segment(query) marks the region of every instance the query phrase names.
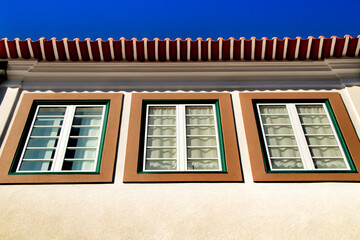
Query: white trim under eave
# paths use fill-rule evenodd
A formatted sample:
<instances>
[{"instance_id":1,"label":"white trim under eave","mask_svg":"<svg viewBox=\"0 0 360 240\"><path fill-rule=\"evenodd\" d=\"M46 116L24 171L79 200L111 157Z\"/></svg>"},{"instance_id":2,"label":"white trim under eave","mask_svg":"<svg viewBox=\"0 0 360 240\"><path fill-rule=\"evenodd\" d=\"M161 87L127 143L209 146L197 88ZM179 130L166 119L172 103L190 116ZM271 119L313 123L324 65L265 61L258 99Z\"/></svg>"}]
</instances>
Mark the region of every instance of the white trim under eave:
<instances>
[{"instance_id":1,"label":"white trim under eave","mask_svg":"<svg viewBox=\"0 0 360 240\"><path fill-rule=\"evenodd\" d=\"M356 79L360 74L360 59L327 59L323 61L274 61L238 62L234 61L220 62L213 61L209 62L147 62L143 63L135 62L46 62L10 60L8 67L8 82L21 79L29 89L75 89L107 89L124 87L126 89L137 89L182 90L201 89L205 90L251 88L261 89L288 88L341 88L345 86L342 80L350 78Z\"/></svg>"}]
</instances>

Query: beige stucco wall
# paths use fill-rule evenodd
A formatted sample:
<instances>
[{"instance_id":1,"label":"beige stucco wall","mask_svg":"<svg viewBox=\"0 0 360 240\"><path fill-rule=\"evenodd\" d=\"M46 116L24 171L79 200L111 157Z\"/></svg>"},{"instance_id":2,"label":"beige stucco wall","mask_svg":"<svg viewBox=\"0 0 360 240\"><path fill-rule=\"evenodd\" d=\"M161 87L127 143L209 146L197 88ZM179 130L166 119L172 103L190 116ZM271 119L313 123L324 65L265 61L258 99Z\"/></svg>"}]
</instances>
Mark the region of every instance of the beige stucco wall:
<instances>
[{"instance_id":1,"label":"beige stucco wall","mask_svg":"<svg viewBox=\"0 0 360 240\"><path fill-rule=\"evenodd\" d=\"M357 213L360 208L360 187L357 183L289 184L255 184L251 183L233 184L122 184L118 178L115 184L105 185L72 185L1 186L1 212L0 219L1 239L358 239L360 219Z\"/></svg>"},{"instance_id":2,"label":"beige stucco wall","mask_svg":"<svg viewBox=\"0 0 360 240\"><path fill-rule=\"evenodd\" d=\"M118 157L116 164L115 182L111 184L84 184L72 185L68 184L42 185L0 185L0 239L359 239L360 233L360 184L356 183L253 183L251 173L237 92L232 93L245 183L188 183L166 184L122 184L131 93L125 93ZM359 126L359 119L354 119L360 112L360 87L353 87L340 91L355 126Z\"/></svg>"}]
</instances>

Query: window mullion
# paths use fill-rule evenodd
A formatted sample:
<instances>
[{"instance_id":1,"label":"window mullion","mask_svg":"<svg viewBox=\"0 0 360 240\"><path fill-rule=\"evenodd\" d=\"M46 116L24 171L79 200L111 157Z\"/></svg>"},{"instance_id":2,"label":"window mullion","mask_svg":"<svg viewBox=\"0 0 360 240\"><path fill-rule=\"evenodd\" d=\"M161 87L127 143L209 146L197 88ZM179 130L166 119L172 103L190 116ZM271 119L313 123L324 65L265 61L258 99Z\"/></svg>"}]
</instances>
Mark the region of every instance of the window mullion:
<instances>
[{"instance_id":1,"label":"window mullion","mask_svg":"<svg viewBox=\"0 0 360 240\"><path fill-rule=\"evenodd\" d=\"M178 170L181 171L185 171L186 169L187 156L186 135L186 117L185 106L184 104L180 104L178 105L177 106L177 142L178 152Z\"/></svg>"},{"instance_id":2,"label":"window mullion","mask_svg":"<svg viewBox=\"0 0 360 240\"><path fill-rule=\"evenodd\" d=\"M54 159L53 166L51 171L56 172L60 172L65 156L66 149L71 129L73 117L74 117L76 106L72 105L71 106L67 106L67 107L64 118L61 132L60 132L58 144L56 153L55 154Z\"/></svg>"},{"instance_id":3,"label":"window mullion","mask_svg":"<svg viewBox=\"0 0 360 240\"><path fill-rule=\"evenodd\" d=\"M315 170L311 155L302 127L297 111L295 104L287 104L287 109L289 113L290 120L292 125L296 140L298 142L298 146L299 150L304 166L306 170Z\"/></svg>"}]
</instances>

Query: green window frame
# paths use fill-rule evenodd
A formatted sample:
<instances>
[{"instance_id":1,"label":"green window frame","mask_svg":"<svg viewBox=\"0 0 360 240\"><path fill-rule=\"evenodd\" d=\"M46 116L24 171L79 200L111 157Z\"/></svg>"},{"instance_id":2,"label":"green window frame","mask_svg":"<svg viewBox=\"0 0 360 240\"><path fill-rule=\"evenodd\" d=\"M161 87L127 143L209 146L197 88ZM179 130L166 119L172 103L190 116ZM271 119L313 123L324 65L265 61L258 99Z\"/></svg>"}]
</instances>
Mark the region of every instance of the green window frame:
<instances>
[{"instance_id":1,"label":"green window frame","mask_svg":"<svg viewBox=\"0 0 360 240\"><path fill-rule=\"evenodd\" d=\"M300 172L318 173L325 172L356 172L356 169L337 122L329 100L309 100L257 100L253 102L255 115L257 123L266 172L270 173L275 172L293 173ZM277 113L271 112L271 108L276 108ZM318 110L312 110L317 112L311 112L311 108ZM285 142L290 143L286 145Z\"/></svg>"},{"instance_id":2,"label":"green window frame","mask_svg":"<svg viewBox=\"0 0 360 240\"><path fill-rule=\"evenodd\" d=\"M143 104L142 115L141 142L139 150L139 156L138 173L179 173L184 172L189 173L204 172L226 172L226 163L225 159L219 102L203 100L187 101L186 100L178 101L165 100L163 101L145 101ZM156 159L158 168L148 168L151 160L149 152L162 155L163 147L155 146L149 146L157 143L171 140L173 145L166 147L166 153L173 152L172 159L166 159L162 158ZM158 136L149 134L156 128L158 129L165 128L169 129L173 135ZM173 113L162 115L153 115L149 114L152 110L166 109ZM170 160L166 163L170 163L171 167L163 166L158 161ZM170 119L171 124L165 125L161 123L164 118ZM205 124L201 122L194 125L194 121L210 121L210 124ZM191 146L191 141L196 139L199 146ZM212 135L204 135L207 127ZM199 135L191 134L191 130L198 131ZM206 152L210 152L211 158L204 156ZM211 146L205 146L210 144L205 141L212 141ZM193 155L200 156L197 158L192 158ZM209 111L206 113L200 113L202 111ZM193 113L197 111L201 111L195 114Z\"/></svg>"},{"instance_id":3,"label":"green window frame","mask_svg":"<svg viewBox=\"0 0 360 240\"><path fill-rule=\"evenodd\" d=\"M31 107L30 112L10 169L9 174L13 175L32 174L84 174L99 173L109 110L110 101L106 100L57 100L49 101L35 100Z\"/></svg>"}]
</instances>

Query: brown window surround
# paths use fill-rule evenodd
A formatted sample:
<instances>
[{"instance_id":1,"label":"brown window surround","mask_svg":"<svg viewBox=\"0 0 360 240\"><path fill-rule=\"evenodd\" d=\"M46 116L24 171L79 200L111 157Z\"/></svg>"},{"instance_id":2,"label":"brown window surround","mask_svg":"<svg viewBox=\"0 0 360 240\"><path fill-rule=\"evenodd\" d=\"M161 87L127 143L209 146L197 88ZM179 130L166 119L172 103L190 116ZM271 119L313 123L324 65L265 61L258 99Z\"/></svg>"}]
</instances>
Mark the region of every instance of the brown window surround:
<instances>
[{"instance_id":1,"label":"brown window surround","mask_svg":"<svg viewBox=\"0 0 360 240\"><path fill-rule=\"evenodd\" d=\"M125 161L124 182L243 182L242 176L237 141L232 106L230 93L132 93L131 111L130 115L126 156ZM142 126L141 125L143 101L147 100L153 101L158 100L163 100L165 104L167 100L215 100L219 101L223 137L226 166L226 172L213 172L203 173L195 172L191 173L187 172L161 173L138 173L139 155L139 143L141 138L140 134Z\"/></svg>"},{"instance_id":2,"label":"brown window surround","mask_svg":"<svg viewBox=\"0 0 360 240\"><path fill-rule=\"evenodd\" d=\"M117 93L24 93L14 120L10 130L9 136L5 144L0 160L0 183L5 184L38 183L104 183L113 181L113 177L116 154L119 128L123 94ZM109 100L110 102L105 136L101 160L101 164L99 173L45 173L23 174L9 174L10 169L26 123L31 108L35 100L53 101L60 100Z\"/></svg>"},{"instance_id":3,"label":"brown window surround","mask_svg":"<svg viewBox=\"0 0 360 240\"><path fill-rule=\"evenodd\" d=\"M249 152L253 178L255 182L295 182L318 181L360 181L360 175L358 171L360 168L360 143L347 111L339 94L338 93L322 92L309 92L307 93L240 93L240 102L243 114L244 124ZM263 100L289 100L290 103L293 100L329 100L332 109L343 137L345 141L353 162L357 171L355 172L313 172L305 173L307 172L292 173L266 172L264 163L264 159L261 148L260 136L259 131L262 131L257 127L254 106L254 101Z\"/></svg>"}]
</instances>

